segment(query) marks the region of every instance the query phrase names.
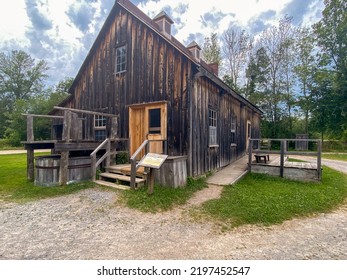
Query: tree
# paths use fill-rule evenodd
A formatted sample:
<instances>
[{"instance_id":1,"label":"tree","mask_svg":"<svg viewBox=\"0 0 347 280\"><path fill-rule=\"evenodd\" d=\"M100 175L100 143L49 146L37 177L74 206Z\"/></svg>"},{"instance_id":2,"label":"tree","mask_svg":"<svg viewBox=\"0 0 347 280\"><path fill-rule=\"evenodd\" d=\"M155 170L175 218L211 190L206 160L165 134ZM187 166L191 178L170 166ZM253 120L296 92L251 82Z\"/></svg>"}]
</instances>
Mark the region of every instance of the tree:
<instances>
[{"instance_id":1,"label":"tree","mask_svg":"<svg viewBox=\"0 0 347 280\"><path fill-rule=\"evenodd\" d=\"M313 87L312 86L314 82L314 76L317 71L317 62L315 58L315 40L314 35L311 29L307 28L301 28L297 34L295 46L296 60L296 64L294 68L294 72L300 93L298 95L298 104L304 114L305 122L304 128L306 134L307 132L308 134L309 120L310 113L314 106L313 103L312 91Z\"/></svg>"},{"instance_id":2,"label":"tree","mask_svg":"<svg viewBox=\"0 0 347 280\"><path fill-rule=\"evenodd\" d=\"M210 37L206 37L205 40L202 51L202 56L204 60L208 63L215 63L220 64L221 62L221 55L220 46L218 41L218 37L217 33L211 33Z\"/></svg>"},{"instance_id":3,"label":"tree","mask_svg":"<svg viewBox=\"0 0 347 280\"><path fill-rule=\"evenodd\" d=\"M252 40L245 30L229 27L223 34L222 38L224 47L223 48L223 53L226 60L227 68L227 74L225 80L231 82L235 89L240 89L239 79L241 75L244 70L244 66L247 62L248 53L252 47Z\"/></svg>"},{"instance_id":4,"label":"tree","mask_svg":"<svg viewBox=\"0 0 347 280\"><path fill-rule=\"evenodd\" d=\"M284 113L283 106L286 105L284 92L290 92L282 86L287 84L286 72L288 71L287 66L288 61L287 56L288 50L291 46L292 42L293 31L290 17L286 17L281 19L278 26L273 26L265 30L260 37L260 44L261 48L268 58L268 67L265 78L269 87L264 93L268 102L266 118L271 124L272 130L270 137L278 137L279 133L279 125L281 117Z\"/></svg>"},{"instance_id":5,"label":"tree","mask_svg":"<svg viewBox=\"0 0 347 280\"><path fill-rule=\"evenodd\" d=\"M23 51L13 50L10 54L0 53L0 118L1 122L0 127L0 138L4 136L6 124L10 117L12 112L16 110L14 106L18 106L24 110L23 106L19 104L28 100L38 94L42 93L44 88L44 80L47 76L45 72L48 70L46 62L42 60L36 63L34 59L29 55ZM26 111L21 112L25 113Z\"/></svg>"},{"instance_id":6,"label":"tree","mask_svg":"<svg viewBox=\"0 0 347 280\"><path fill-rule=\"evenodd\" d=\"M16 146L26 139L26 119L22 116L23 112L29 113L42 114L47 115L53 108L53 107L61 102L68 96L67 92L71 85L73 80L72 78L67 78L59 82L56 86L29 98L27 100L21 99L16 100L12 111L6 113L7 119L7 125L5 131L5 137L10 140L11 143ZM46 140L50 138L51 134L51 120L44 118L35 118L34 133L36 140Z\"/></svg>"},{"instance_id":7,"label":"tree","mask_svg":"<svg viewBox=\"0 0 347 280\"><path fill-rule=\"evenodd\" d=\"M320 62L326 72L328 71L334 74L332 89L333 93L329 102L330 108L329 114L332 118L329 127L334 133L336 135L342 136L347 129L347 45L347 2L344 0L324 0L325 8L322 13L323 17L318 23L314 25L314 31L317 37L317 42L322 51Z\"/></svg>"}]
</instances>

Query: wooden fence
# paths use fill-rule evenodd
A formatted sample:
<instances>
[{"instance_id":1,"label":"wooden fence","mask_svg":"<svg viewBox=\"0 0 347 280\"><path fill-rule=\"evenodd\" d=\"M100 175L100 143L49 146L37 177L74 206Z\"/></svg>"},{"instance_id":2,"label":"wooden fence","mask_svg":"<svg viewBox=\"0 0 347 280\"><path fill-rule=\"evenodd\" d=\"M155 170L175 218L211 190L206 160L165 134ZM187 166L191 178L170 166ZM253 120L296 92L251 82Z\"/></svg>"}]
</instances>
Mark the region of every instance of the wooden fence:
<instances>
[{"instance_id":1,"label":"wooden fence","mask_svg":"<svg viewBox=\"0 0 347 280\"><path fill-rule=\"evenodd\" d=\"M283 177L284 169L285 155L312 156L317 158L317 171L318 179L321 180L321 162L322 142L321 140L313 139L249 139L248 152L248 170L251 171L252 169L252 158L253 154L258 155L268 155L275 154L280 155L280 176ZM311 143L315 144L315 151L304 151L292 149L288 149L290 143L304 140L307 144ZM279 145L273 145L274 142L279 142ZM274 146L280 149L273 149Z\"/></svg>"}]
</instances>

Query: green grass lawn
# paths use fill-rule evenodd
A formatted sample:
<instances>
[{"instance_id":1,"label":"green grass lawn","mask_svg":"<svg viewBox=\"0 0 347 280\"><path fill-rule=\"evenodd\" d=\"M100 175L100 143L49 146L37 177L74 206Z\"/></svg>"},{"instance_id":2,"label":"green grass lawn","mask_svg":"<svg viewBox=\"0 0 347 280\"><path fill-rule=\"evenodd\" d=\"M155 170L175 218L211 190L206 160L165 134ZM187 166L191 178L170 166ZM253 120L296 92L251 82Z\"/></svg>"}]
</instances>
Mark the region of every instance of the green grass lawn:
<instances>
[{"instance_id":1,"label":"green grass lawn","mask_svg":"<svg viewBox=\"0 0 347 280\"><path fill-rule=\"evenodd\" d=\"M323 152L322 157L322 158L336 160L347 161L347 153L341 153L325 154Z\"/></svg>"},{"instance_id":2,"label":"green grass lawn","mask_svg":"<svg viewBox=\"0 0 347 280\"><path fill-rule=\"evenodd\" d=\"M324 166L322 183L306 183L258 174L249 174L235 185L224 187L221 199L209 201L205 203L194 212L220 223L229 228L247 224L256 224L269 225L279 223L297 217L307 216L312 214L332 211L347 200L347 175L333 170ZM0 155L0 200L16 202L25 202L55 196L69 194L86 188L95 187L94 183L89 182L73 184L63 187L39 187L26 180L26 154ZM146 188L133 191L119 191L120 202L128 207L134 208L144 212L151 212L166 211L183 204L197 191L206 187L205 178L189 179L186 187L177 189L155 186L154 194L149 196Z\"/></svg>"},{"instance_id":3,"label":"green grass lawn","mask_svg":"<svg viewBox=\"0 0 347 280\"><path fill-rule=\"evenodd\" d=\"M300 217L322 212L328 212L337 207L345 201L347 196L347 176L324 166L322 183L307 183L259 174L248 174L243 180L232 186L225 186L221 199L208 201L201 207L201 211L211 217L223 223L229 227L234 227L246 224L257 224L266 225L277 224L295 217Z\"/></svg>"},{"instance_id":4,"label":"green grass lawn","mask_svg":"<svg viewBox=\"0 0 347 280\"><path fill-rule=\"evenodd\" d=\"M26 178L26 154L17 154L13 155L0 155L0 200L16 202L23 202L55 196L67 194L86 188L94 186L94 183L90 183L90 182L74 184L62 187L43 187L35 186L33 182L28 182ZM36 155L43 155L42 154L34 154Z\"/></svg>"},{"instance_id":5,"label":"green grass lawn","mask_svg":"<svg viewBox=\"0 0 347 280\"><path fill-rule=\"evenodd\" d=\"M192 195L197 191L207 187L204 177L195 179L189 178L186 187L182 188L175 188L163 187L156 185L154 187L154 192L151 196L147 194L147 188L143 188L136 190L132 191L127 191L122 193L119 201L131 208L137 209L144 212L151 212L153 213L162 211L166 211L171 209L175 206L185 204Z\"/></svg>"}]
</instances>

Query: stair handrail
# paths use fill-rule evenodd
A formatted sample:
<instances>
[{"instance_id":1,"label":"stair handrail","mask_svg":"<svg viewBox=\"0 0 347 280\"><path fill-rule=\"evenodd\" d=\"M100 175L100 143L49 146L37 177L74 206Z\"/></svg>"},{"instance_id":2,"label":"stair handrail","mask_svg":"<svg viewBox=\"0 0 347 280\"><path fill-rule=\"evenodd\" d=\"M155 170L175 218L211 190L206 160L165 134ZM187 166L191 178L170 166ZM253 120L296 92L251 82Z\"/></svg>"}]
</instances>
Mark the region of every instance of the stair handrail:
<instances>
[{"instance_id":1,"label":"stair handrail","mask_svg":"<svg viewBox=\"0 0 347 280\"><path fill-rule=\"evenodd\" d=\"M96 179L96 171L98 166L106 159L106 166L109 166L110 164L110 157L112 153L111 152L111 142L110 138L106 138L90 155L91 159L91 176L93 181L97 180ZM97 152L104 148L105 145L106 147L106 151L104 155L97 161L96 158Z\"/></svg>"},{"instance_id":2,"label":"stair handrail","mask_svg":"<svg viewBox=\"0 0 347 280\"><path fill-rule=\"evenodd\" d=\"M135 152L131 157L130 159L131 169L130 187L133 189L135 188L136 172L139 166L136 163L136 159L138 155L143 149L144 147L147 150L147 146L150 141L151 140L146 139L138 148ZM146 154L147 152L146 150Z\"/></svg>"}]
</instances>

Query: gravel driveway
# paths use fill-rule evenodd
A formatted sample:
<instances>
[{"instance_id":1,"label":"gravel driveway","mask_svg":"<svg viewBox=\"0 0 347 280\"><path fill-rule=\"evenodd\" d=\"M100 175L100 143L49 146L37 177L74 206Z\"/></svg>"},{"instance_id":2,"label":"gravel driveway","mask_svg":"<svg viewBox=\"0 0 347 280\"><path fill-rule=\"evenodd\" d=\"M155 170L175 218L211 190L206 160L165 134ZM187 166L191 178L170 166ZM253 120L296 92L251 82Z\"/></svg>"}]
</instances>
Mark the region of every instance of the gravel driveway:
<instances>
[{"instance_id":1,"label":"gravel driveway","mask_svg":"<svg viewBox=\"0 0 347 280\"><path fill-rule=\"evenodd\" d=\"M272 227L244 226L222 233L214 222L195 222L189 214L189 210L196 207L208 198L218 197L223 187L211 186L199 192L186 205L164 213L147 214L127 208L116 202L119 192L102 188L87 189L74 194L22 204L0 202L0 259L260 259L347 259L347 203L332 213L316 215L308 218L294 219ZM337 161L333 162L346 169L346 163Z\"/></svg>"},{"instance_id":2,"label":"gravel driveway","mask_svg":"<svg viewBox=\"0 0 347 280\"><path fill-rule=\"evenodd\" d=\"M118 193L110 190L95 188L78 192L74 194L51 199L47 199L21 205L13 204L0 204L0 259L347 259L347 205L332 213L319 215L309 218L291 220L279 225L269 227L247 226L238 228L226 233L221 233L215 224L206 222L200 223L192 221L188 213L189 207L196 207L192 204L168 212L156 214L146 214L118 205L116 201Z\"/></svg>"}]
</instances>

